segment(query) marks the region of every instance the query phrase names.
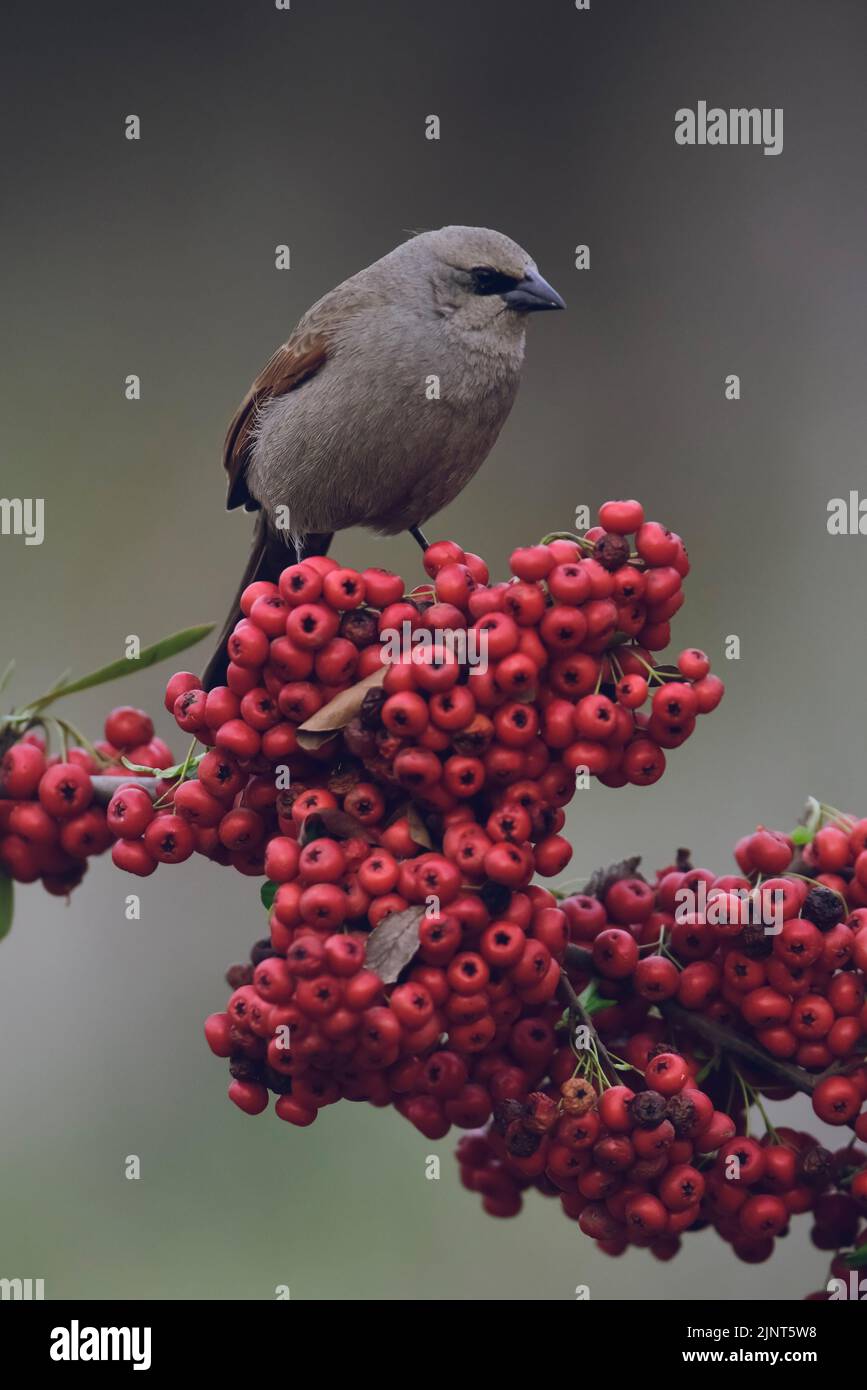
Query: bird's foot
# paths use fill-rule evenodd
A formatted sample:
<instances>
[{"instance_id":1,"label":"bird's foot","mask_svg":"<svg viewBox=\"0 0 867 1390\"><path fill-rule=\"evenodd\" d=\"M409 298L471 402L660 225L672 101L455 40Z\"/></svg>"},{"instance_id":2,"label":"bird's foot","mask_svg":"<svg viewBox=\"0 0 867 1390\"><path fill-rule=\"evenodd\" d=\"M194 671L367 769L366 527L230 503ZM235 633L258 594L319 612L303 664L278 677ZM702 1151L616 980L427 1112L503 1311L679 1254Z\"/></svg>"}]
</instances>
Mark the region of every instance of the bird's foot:
<instances>
[{"instance_id":1,"label":"bird's foot","mask_svg":"<svg viewBox=\"0 0 867 1390\"><path fill-rule=\"evenodd\" d=\"M424 534L418 526L409 527L409 533L417 542L424 552L429 548L429 543Z\"/></svg>"}]
</instances>

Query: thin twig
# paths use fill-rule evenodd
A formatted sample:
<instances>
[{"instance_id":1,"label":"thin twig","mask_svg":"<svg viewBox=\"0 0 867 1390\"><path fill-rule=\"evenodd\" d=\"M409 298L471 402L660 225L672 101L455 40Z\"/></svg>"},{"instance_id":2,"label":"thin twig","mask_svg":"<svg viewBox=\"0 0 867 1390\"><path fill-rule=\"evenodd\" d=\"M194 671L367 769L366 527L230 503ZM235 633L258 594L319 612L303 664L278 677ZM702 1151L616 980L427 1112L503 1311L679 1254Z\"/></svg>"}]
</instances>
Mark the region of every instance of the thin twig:
<instances>
[{"instance_id":1,"label":"thin twig","mask_svg":"<svg viewBox=\"0 0 867 1390\"><path fill-rule=\"evenodd\" d=\"M591 1016L584 1007L565 970L561 972L560 992L570 1010L587 1030L594 1045L600 1065L612 1084L620 1084L616 1068L592 1021Z\"/></svg>"},{"instance_id":2,"label":"thin twig","mask_svg":"<svg viewBox=\"0 0 867 1390\"><path fill-rule=\"evenodd\" d=\"M91 777L91 784L93 788L94 800L99 804L108 804L119 787L135 786L140 787L148 793L152 800L158 796L160 779L152 777L95 775Z\"/></svg>"},{"instance_id":3,"label":"thin twig","mask_svg":"<svg viewBox=\"0 0 867 1390\"><path fill-rule=\"evenodd\" d=\"M664 1018L675 1026L698 1035L711 1043L722 1053L728 1052L736 1054L782 1082L808 1095L812 1095L821 1080L832 1071L814 1074L771 1056L744 1036L700 1013L687 1010L669 1000L658 1006ZM584 971L594 971L593 953L581 947L571 944L566 951L566 967Z\"/></svg>"},{"instance_id":4,"label":"thin twig","mask_svg":"<svg viewBox=\"0 0 867 1390\"><path fill-rule=\"evenodd\" d=\"M722 1053L734 1053L794 1088L810 1096L822 1078L824 1073L812 1074L799 1067L773 1057L745 1037L700 1013L684 1009L679 1005L667 1001L659 1006L665 1019L676 1026L699 1035L712 1044Z\"/></svg>"}]
</instances>

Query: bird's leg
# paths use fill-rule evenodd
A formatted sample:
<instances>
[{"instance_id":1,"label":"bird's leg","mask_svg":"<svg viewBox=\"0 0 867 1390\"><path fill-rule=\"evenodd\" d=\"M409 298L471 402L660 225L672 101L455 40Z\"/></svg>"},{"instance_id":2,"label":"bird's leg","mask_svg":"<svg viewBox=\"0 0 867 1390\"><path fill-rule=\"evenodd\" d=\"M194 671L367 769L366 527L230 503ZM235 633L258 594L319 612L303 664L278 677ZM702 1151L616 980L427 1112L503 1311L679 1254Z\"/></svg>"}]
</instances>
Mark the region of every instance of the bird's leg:
<instances>
[{"instance_id":1,"label":"bird's leg","mask_svg":"<svg viewBox=\"0 0 867 1390\"><path fill-rule=\"evenodd\" d=\"M418 526L413 526L409 528L409 533L417 542L424 552L429 548L429 543L424 534Z\"/></svg>"}]
</instances>

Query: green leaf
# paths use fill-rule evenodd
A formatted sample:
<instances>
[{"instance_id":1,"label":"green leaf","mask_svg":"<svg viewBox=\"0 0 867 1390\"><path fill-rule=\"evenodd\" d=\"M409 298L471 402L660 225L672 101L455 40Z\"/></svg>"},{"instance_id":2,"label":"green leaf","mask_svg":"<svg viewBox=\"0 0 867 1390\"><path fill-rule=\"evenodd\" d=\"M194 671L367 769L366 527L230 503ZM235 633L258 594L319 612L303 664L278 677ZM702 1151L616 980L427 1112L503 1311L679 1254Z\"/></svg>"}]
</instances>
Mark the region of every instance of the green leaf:
<instances>
[{"instance_id":1,"label":"green leaf","mask_svg":"<svg viewBox=\"0 0 867 1390\"><path fill-rule=\"evenodd\" d=\"M155 777L163 777L163 770L154 768L148 765L134 763L122 755L121 762L128 770L145 775L150 775Z\"/></svg>"},{"instance_id":2,"label":"green leaf","mask_svg":"<svg viewBox=\"0 0 867 1390\"><path fill-rule=\"evenodd\" d=\"M863 1245L844 1256L844 1261L848 1267L854 1269L867 1267L867 1245Z\"/></svg>"},{"instance_id":3,"label":"green leaf","mask_svg":"<svg viewBox=\"0 0 867 1390\"><path fill-rule=\"evenodd\" d=\"M614 1001L601 995L598 990L596 981L592 980L578 998L587 1014L591 1016L596 1012L610 1007Z\"/></svg>"},{"instance_id":4,"label":"green leaf","mask_svg":"<svg viewBox=\"0 0 867 1390\"><path fill-rule=\"evenodd\" d=\"M147 765L135 764L124 756L120 757L122 764L131 771L153 776L161 780L172 781L180 777L182 772L186 772L185 780L191 779L205 755L202 754L187 761L177 763L167 768L154 768Z\"/></svg>"},{"instance_id":5,"label":"green leaf","mask_svg":"<svg viewBox=\"0 0 867 1390\"><path fill-rule=\"evenodd\" d=\"M33 708L38 709L60 697L96 686L148 668L183 651L199 642L213 630L214 624L203 624L176 632L143 649L138 658L121 658L85 676L61 685L35 702Z\"/></svg>"},{"instance_id":6,"label":"green leaf","mask_svg":"<svg viewBox=\"0 0 867 1390\"><path fill-rule=\"evenodd\" d=\"M821 803L815 797L809 796L806 800L804 808L795 831L790 837L796 845L810 844L821 825L823 816Z\"/></svg>"},{"instance_id":7,"label":"green leaf","mask_svg":"<svg viewBox=\"0 0 867 1390\"><path fill-rule=\"evenodd\" d=\"M265 880L260 888L260 897L265 910L270 913L278 887L277 883L270 880Z\"/></svg>"},{"instance_id":8,"label":"green leaf","mask_svg":"<svg viewBox=\"0 0 867 1390\"><path fill-rule=\"evenodd\" d=\"M14 909L14 888L12 879L4 874L0 873L0 940L7 935L12 925Z\"/></svg>"}]
</instances>

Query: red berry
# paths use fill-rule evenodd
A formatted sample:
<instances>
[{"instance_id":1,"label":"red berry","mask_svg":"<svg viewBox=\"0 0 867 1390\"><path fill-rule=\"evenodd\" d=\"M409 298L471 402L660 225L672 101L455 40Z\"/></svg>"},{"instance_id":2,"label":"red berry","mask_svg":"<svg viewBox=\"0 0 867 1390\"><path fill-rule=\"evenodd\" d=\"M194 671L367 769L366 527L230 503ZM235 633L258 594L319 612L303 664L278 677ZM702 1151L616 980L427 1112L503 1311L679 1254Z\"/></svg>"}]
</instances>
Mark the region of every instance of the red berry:
<instances>
[{"instance_id":1,"label":"red berry","mask_svg":"<svg viewBox=\"0 0 867 1390\"><path fill-rule=\"evenodd\" d=\"M0 764L0 794L5 797L16 798L29 798L35 795L41 779L46 769L46 762L43 750L32 742L20 741L11 746L4 755Z\"/></svg>"},{"instance_id":2,"label":"red berry","mask_svg":"<svg viewBox=\"0 0 867 1390\"><path fill-rule=\"evenodd\" d=\"M639 961L634 974L634 988L641 997L650 1001L666 1000L675 996L678 992L680 977L677 968L671 960L658 955L647 957Z\"/></svg>"},{"instance_id":3,"label":"red berry","mask_svg":"<svg viewBox=\"0 0 867 1390\"><path fill-rule=\"evenodd\" d=\"M90 803L93 793L90 777L83 769L72 762L56 763L47 769L42 776L38 788L39 799L47 812L58 819L68 819L81 813Z\"/></svg>"},{"instance_id":4,"label":"red berry","mask_svg":"<svg viewBox=\"0 0 867 1390\"><path fill-rule=\"evenodd\" d=\"M789 1213L785 1203L778 1197L768 1194L762 1194L749 1197L740 1209L738 1218L742 1229L747 1236L754 1238L780 1235L789 1223Z\"/></svg>"},{"instance_id":5,"label":"red berry","mask_svg":"<svg viewBox=\"0 0 867 1390\"><path fill-rule=\"evenodd\" d=\"M625 979L633 973L639 960L639 950L637 942L628 932L617 928L608 928L600 933L595 939L592 946L594 964L602 974L611 979Z\"/></svg>"},{"instance_id":6,"label":"red berry","mask_svg":"<svg viewBox=\"0 0 867 1390\"><path fill-rule=\"evenodd\" d=\"M193 833L188 822L181 817L170 813L160 812L151 819L144 833L144 846L153 859L162 863L178 863L190 857L195 847Z\"/></svg>"},{"instance_id":7,"label":"red berry","mask_svg":"<svg viewBox=\"0 0 867 1390\"><path fill-rule=\"evenodd\" d=\"M148 876L156 870L157 861L153 854L147 848L143 840L119 840L112 846L111 855L114 865L121 870L143 877Z\"/></svg>"},{"instance_id":8,"label":"red berry","mask_svg":"<svg viewBox=\"0 0 867 1390\"><path fill-rule=\"evenodd\" d=\"M228 1091L229 1098L244 1112L251 1115L255 1115L260 1113L268 1107L268 1092L265 1087L259 1084L247 1081L233 1080L230 1085Z\"/></svg>"},{"instance_id":9,"label":"red berry","mask_svg":"<svg viewBox=\"0 0 867 1390\"><path fill-rule=\"evenodd\" d=\"M637 530L635 541L637 553L651 566L671 565L678 554L678 543L676 537L666 528L655 522L644 522Z\"/></svg>"},{"instance_id":10,"label":"red berry","mask_svg":"<svg viewBox=\"0 0 867 1390\"><path fill-rule=\"evenodd\" d=\"M628 501L622 500L604 502L599 510L599 523L607 531L617 535L624 535L636 532L644 523L644 510L641 503L633 499Z\"/></svg>"},{"instance_id":11,"label":"red berry","mask_svg":"<svg viewBox=\"0 0 867 1390\"><path fill-rule=\"evenodd\" d=\"M813 1109L820 1119L829 1124L838 1125L847 1124L859 1114L864 1101L858 1088L850 1078L842 1076L832 1076L819 1082L812 1094Z\"/></svg>"},{"instance_id":12,"label":"red berry","mask_svg":"<svg viewBox=\"0 0 867 1390\"><path fill-rule=\"evenodd\" d=\"M106 719L104 729L106 739L117 748L122 750L149 742L154 734L153 722L145 711L129 706L123 706L112 710Z\"/></svg>"},{"instance_id":13,"label":"red berry","mask_svg":"<svg viewBox=\"0 0 867 1390\"><path fill-rule=\"evenodd\" d=\"M682 1090L689 1081L689 1070L683 1058L676 1053L660 1053L650 1061L645 1071L645 1079L648 1085L666 1096L673 1096Z\"/></svg>"},{"instance_id":14,"label":"red berry","mask_svg":"<svg viewBox=\"0 0 867 1390\"><path fill-rule=\"evenodd\" d=\"M554 565L554 558L546 545L537 545L518 549L512 552L509 562L512 573L522 580L533 581L544 579Z\"/></svg>"}]
</instances>

